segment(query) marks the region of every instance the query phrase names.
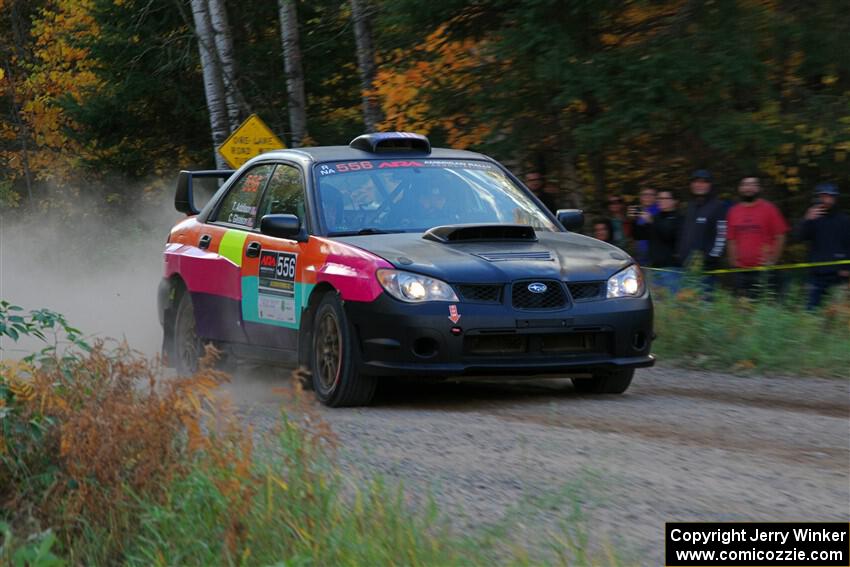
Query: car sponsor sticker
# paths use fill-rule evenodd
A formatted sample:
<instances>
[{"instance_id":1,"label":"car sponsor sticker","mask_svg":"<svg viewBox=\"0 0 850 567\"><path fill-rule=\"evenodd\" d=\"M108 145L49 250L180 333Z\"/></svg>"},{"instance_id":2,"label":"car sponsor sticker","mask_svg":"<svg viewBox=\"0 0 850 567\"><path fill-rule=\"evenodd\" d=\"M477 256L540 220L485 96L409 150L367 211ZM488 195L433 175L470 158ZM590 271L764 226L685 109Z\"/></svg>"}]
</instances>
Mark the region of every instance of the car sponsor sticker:
<instances>
[{"instance_id":1,"label":"car sponsor sticker","mask_svg":"<svg viewBox=\"0 0 850 567\"><path fill-rule=\"evenodd\" d=\"M270 320L287 323L295 323L296 319L295 314L295 300L261 294L258 297L258 316L262 319Z\"/></svg>"},{"instance_id":2,"label":"car sponsor sticker","mask_svg":"<svg viewBox=\"0 0 850 567\"><path fill-rule=\"evenodd\" d=\"M462 316L458 312L457 306L453 304L449 306L449 318L452 323L457 324Z\"/></svg>"},{"instance_id":3,"label":"car sponsor sticker","mask_svg":"<svg viewBox=\"0 0 850 567\"><path fill-rule=\"evenodd\" d=\"M293 253L263 250L260 257L258 284L258 318L289 323L296 323L295 296L295 280L297 261L297 255Z\"/></svg>"},{"instance_id":4,"label":"car sponsor sticker","mask_svg":"<svg viewBox=\"0 0 850 567\"><path fill-rule=\"evenodd\" d=\"M238 225L243 226L249 227L253 226L254 222L254 217L232 212L227 218L227 222Z\"/></svg>"},{"instance_id":5,"label":"car sponsor sticker","mask_svg":"<svg viewBox=\"0 0 850 567\"><path fill-rule=\"evenodd\" d=\"M247 203L235 202L231 210L231 211L235 213L242 213L252 215L256 215L257 210L257 206L252 206Z\"/></svg>"},{"instance_id":6,"label":"car sponsor sticker","mask_svg":"<svg viewBox=\"0 0 850 567\"><path fill-rule=\"evenodd\" d=\"M319 166L318 173L322 176L338 173L347 173L371 170L379 170L401 168L428 168L492 170L497 169L494 165L486 161L468 160L427 159L423 160L367 160L331 163L326 163Z\"/></svg>"}]
</instances>

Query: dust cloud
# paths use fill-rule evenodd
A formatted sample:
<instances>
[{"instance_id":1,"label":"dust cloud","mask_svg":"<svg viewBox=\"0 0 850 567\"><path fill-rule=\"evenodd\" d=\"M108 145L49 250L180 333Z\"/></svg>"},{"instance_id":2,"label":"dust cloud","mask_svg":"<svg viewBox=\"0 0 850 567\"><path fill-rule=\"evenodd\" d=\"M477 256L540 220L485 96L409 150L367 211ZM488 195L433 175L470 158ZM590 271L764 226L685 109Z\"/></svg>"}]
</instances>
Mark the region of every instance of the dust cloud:
<instances>
[{"instance_id":1,"label":"dust cloud","mask_svg":"<svg viewBox=\"0 0 850 567\"><path fill-rule=\"evenodd\" d=\"M43 213L23 213L7 210L0 212L0 298L27 309L47 308L63 314L71 325L77 327L89 338L111 338L127 341L131 347L150 357L159 353L162 337L157 315L156 298L157 286L163 274L163 251L169 228L183 216L173 208L173 180L161 181L162 190L147 196L129 210L78 200L68 209ZM14 343L4 339L2 357L17 358L40 346L27 342Z\"/></svg>"}]
</instances>

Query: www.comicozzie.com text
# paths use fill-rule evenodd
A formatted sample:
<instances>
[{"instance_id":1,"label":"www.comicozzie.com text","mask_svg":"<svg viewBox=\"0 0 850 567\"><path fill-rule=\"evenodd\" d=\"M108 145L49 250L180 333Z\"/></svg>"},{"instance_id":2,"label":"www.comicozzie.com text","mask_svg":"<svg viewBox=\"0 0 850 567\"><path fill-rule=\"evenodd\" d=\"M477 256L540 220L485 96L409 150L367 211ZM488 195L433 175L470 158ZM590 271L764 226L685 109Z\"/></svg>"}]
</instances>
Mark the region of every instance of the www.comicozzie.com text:
<instances>
[{"instance_id":1,"label":"www.comicozzie.com text","mask_svg":"<svg viewBox=\"0 0 850 567\"><path fill-rule=\"evenodd\" d=\"M818 531L810 528L803 528L787 530L776 530L770 531L757 528L752 529L742 528L725 530L719 529L708 531L692 531L675 528L670 533L671 541L683 541L696 544L703 543L721 543L725 545L734 542L756 541L761 542L777 542L784 545L792 534L796 542L844 542L847 532L823 529Z\"/></svg>"}]
</instances>

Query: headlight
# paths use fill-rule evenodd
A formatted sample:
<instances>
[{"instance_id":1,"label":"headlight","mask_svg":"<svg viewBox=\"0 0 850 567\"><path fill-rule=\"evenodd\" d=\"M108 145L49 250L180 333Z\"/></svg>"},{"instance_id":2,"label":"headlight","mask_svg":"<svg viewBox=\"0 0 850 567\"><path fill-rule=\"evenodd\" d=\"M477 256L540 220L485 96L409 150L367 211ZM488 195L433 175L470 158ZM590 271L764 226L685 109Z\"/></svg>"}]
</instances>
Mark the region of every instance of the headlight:
<instances>
[{"instance_id":1,"label":"headlight","mask_svg":"<svg viewBox=\"0 0 850 567\"><path fill-rule=\"evenodd\" d=\"M607 298L630 297L636 297L642 295L645 289L644 279L642 272L638 266L633 264L608 279L607 286Z\"/></svg>"},{"instance_id":2,"label":"headlight","mask_svg":"<svg viewBox=\"0 0 850 567\"><path fill-rule=\"evenodd\" d=\"M377 279L388 293L397 299L407 302L446 301L458 301L456 294L448 284L440 280L417 274L398 270L386 269L381 269L377 271Z\"/></svg>"}]
</instances>

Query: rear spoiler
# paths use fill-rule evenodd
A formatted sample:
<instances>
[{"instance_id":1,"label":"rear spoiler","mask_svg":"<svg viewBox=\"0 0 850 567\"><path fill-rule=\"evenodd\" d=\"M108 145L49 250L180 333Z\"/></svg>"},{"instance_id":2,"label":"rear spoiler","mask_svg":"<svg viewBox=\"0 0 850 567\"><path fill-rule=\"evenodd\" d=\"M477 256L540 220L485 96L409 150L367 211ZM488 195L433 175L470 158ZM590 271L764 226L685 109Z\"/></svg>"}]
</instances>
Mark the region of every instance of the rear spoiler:
<instances>
[{"instance_id":1,"label":"rear spoiler","mask_svg":"<svg viewBox=\"0 0 850 567\"><path fill-rule=\"evenodd\" d=\"M193 197L193 178L219 178L225 180L229 178L236 170L214 170L192 171L181 170L179 173L174 203L177 210L187 215L197 215L200 211L194 206Z\"/></svg>"}]
</instances>

